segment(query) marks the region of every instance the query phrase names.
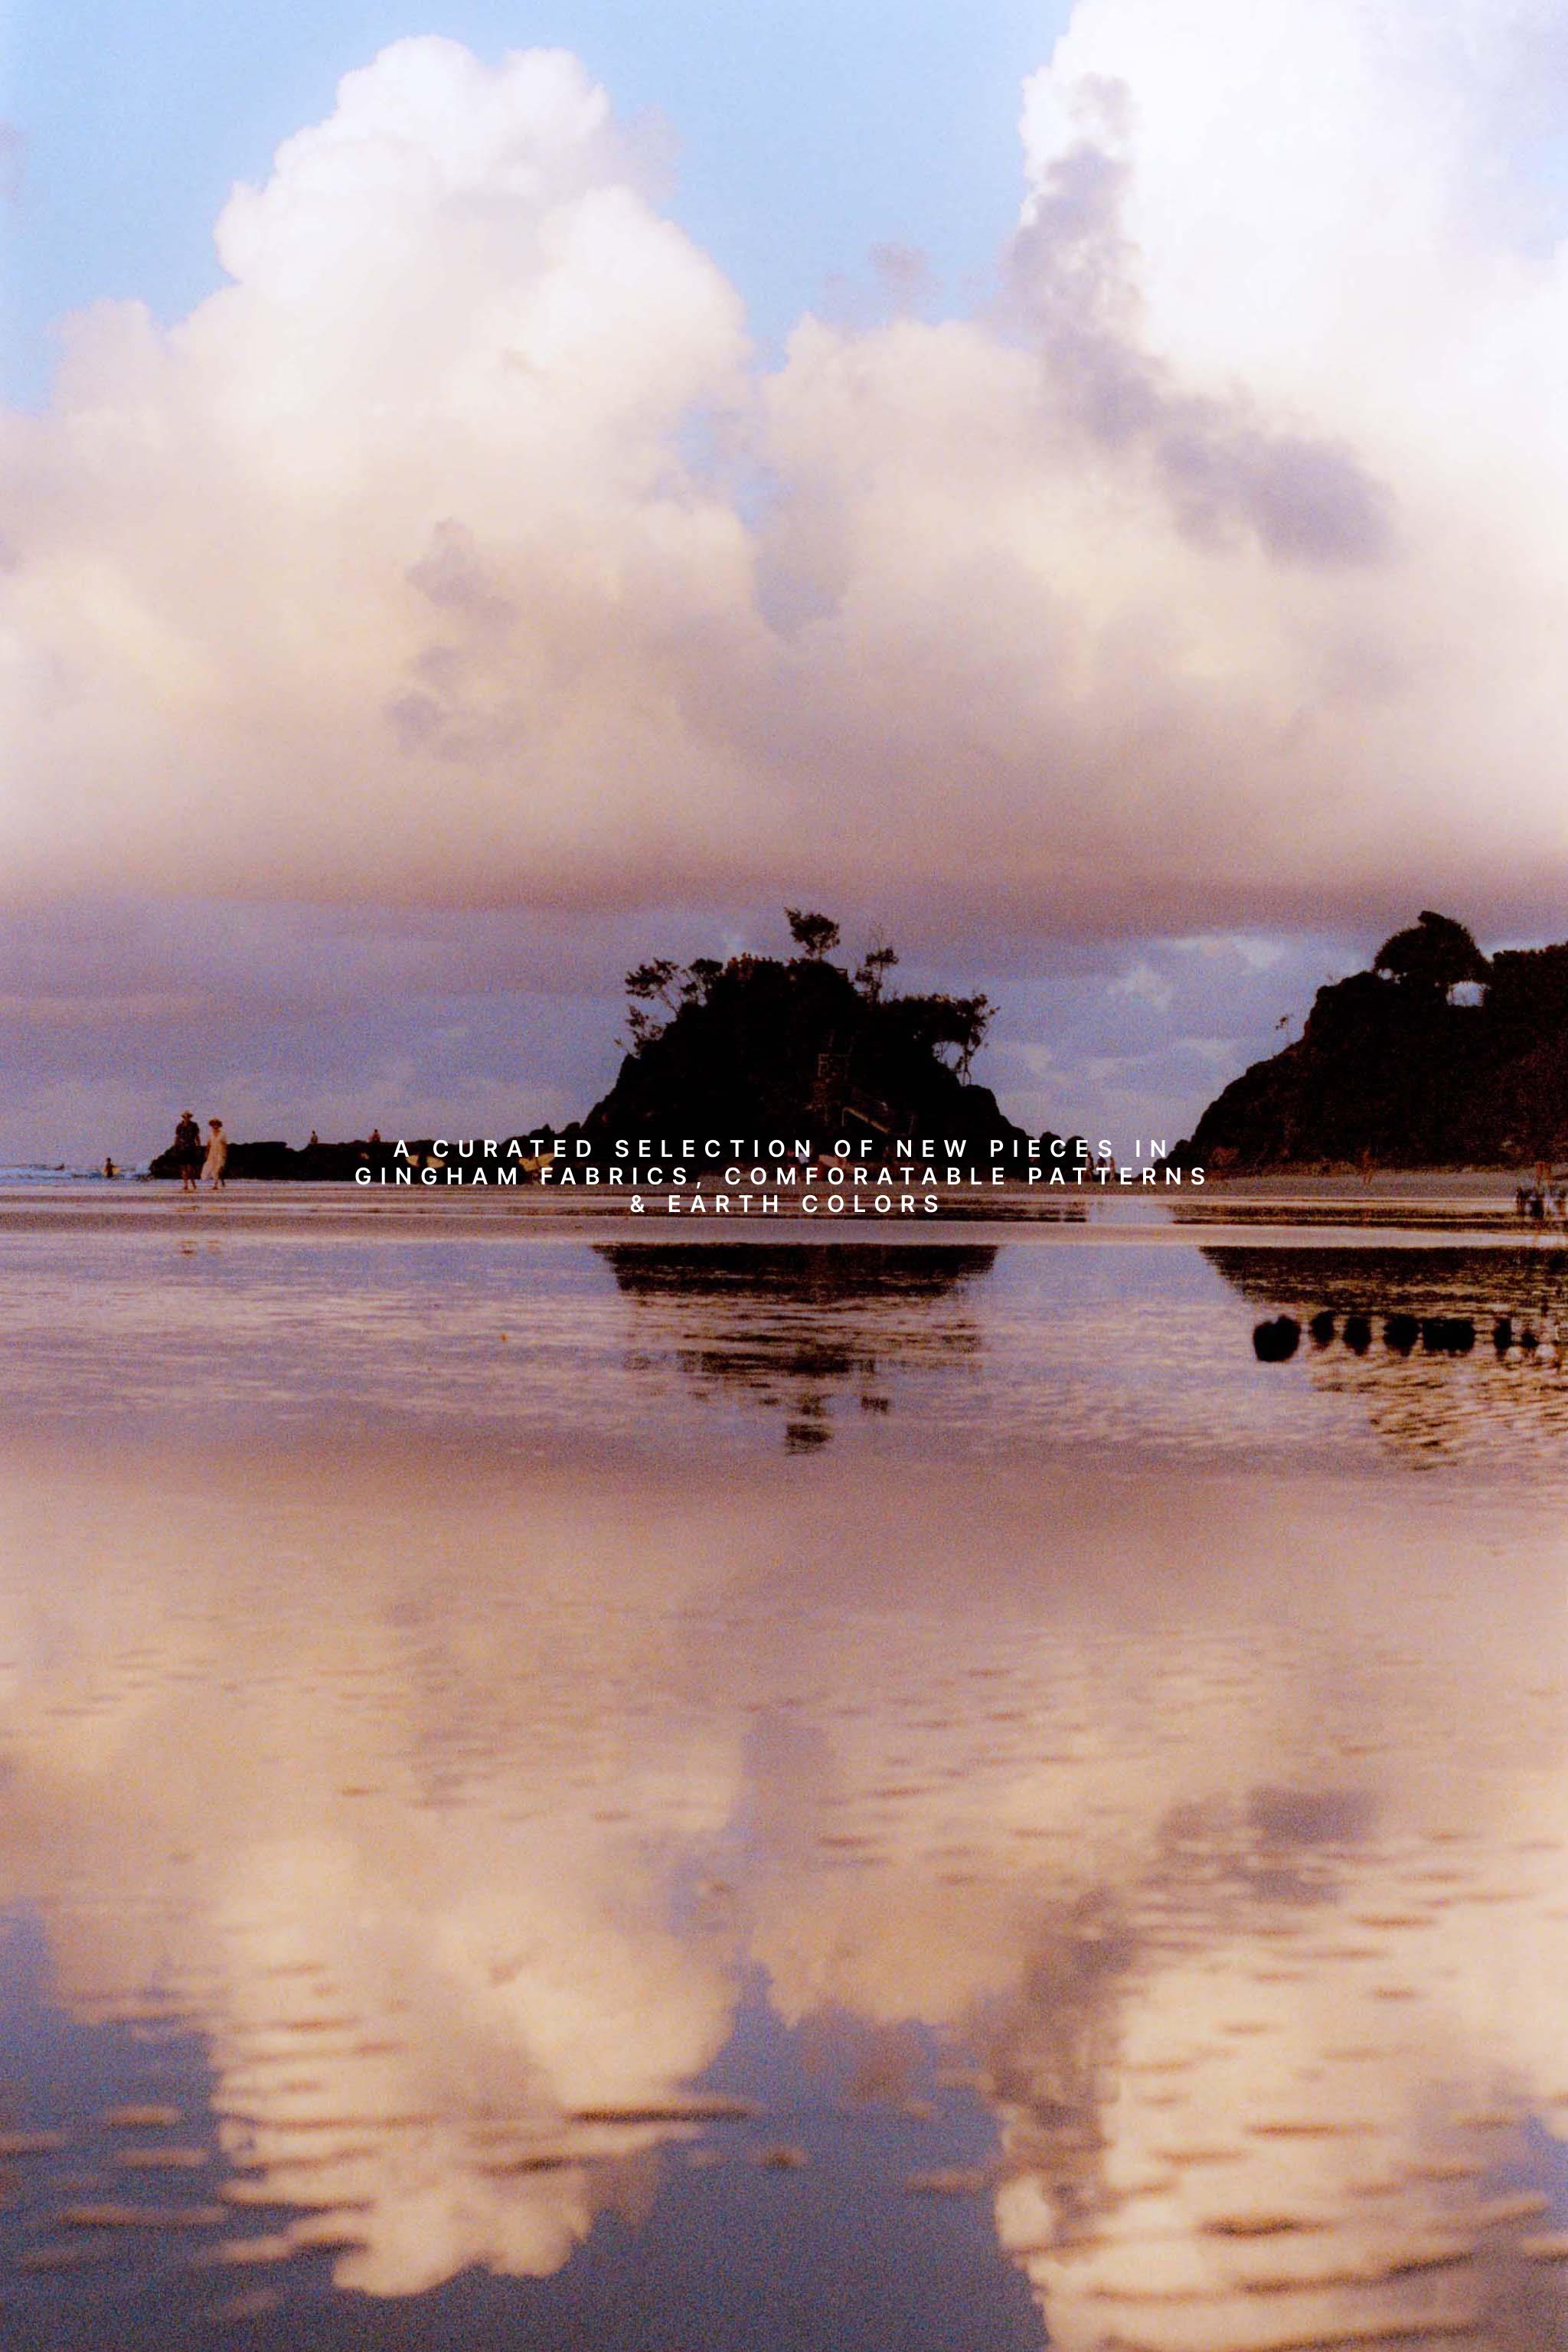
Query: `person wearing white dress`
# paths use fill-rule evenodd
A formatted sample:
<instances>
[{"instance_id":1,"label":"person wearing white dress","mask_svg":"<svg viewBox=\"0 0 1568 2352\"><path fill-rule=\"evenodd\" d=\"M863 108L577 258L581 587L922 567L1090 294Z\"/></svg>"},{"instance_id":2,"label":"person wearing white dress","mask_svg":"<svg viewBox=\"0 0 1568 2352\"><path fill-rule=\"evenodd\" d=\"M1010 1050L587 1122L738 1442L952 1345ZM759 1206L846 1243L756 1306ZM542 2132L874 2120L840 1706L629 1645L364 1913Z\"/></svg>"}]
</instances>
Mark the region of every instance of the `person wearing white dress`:
<instances>
[{"instance_id":1,"label":"person wearing white dress","mask_svg":"<svg viewBox=\"0 0 1568 2352\"><path fill-rule=\"evenodd\" d=\"M215 1192L224 1188L226 1165L228 1153L228 1144L221 1119L213 1117L209 1121L209 1136L203 1170L203 1179L210 1181Z\"/></svg>"}]
</instances>

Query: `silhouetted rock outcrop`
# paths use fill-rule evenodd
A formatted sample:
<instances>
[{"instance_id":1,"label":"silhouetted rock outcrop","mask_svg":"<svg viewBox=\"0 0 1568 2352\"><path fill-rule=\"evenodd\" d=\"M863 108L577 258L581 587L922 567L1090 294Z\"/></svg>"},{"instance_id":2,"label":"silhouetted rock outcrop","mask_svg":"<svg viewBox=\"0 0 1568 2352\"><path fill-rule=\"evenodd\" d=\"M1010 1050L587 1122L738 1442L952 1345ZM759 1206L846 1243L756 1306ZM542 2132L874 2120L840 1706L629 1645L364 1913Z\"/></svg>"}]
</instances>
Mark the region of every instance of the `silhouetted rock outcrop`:
<instances>
[{"instance_id":1,"label":"silhouetted rock outcrop","mask_svg":"<svg viewBox=\"0 0 1568 2352\"><path fill-rule=\"evenodd\" d=\"M1025 1132L1003 1115L991 1090L970 1083L969 1069L993 1016L984 995L899 994L887 982L899 957L887 944L871 947L853 974L828 960L839 930L827 916L787 908L797 955L784 961L742 954L724 961L700 957L686 967L657 959L627 974L629 1048L610 1094L557 1136L546 1126L502 1140L502 1158L523 1178L538 1147L562 1146L575 1169L581 1155L612 1160L616 1140L656 1138L679 1156L683 1139L732 1143L742 1160L775 1139L787 1155L802 1141L818 1152L844 1139L860 1139L893 1158L900 1143L935 1142L948 1162L999 1165L992 1142L1022 1145ZM407 1139L401 1150L374 1134L367 1140L329 1144L230 1143L227 1177L353 1181L357 1174L423 1169L432 1145ZM1072 1169L1088 1163L1088 1145L1046 1134L1039 1143L1058 1147L1047 1164ZM179 1177L179 1153L174 1146L150 1162L153 1177ZM438 1161L472 1182L478 1174L454 1149Z\"/></svg>"},{"instance_id":2,"label":"silhouetted rock outcrop","mask_svg":"<svg viewBox=\"0 0 1568 2352\"><path fill-rule=\"evenodd\" d=\"M899 1138L963 1138L981 1160L991 1138L1020 1139L989 1089L968 1083L968 1068L989 1024L991 1009L984 996L900 995L886 988L887 972L898 960L889 948L872 950L854 975L826 959L838 933L828 919L791 909L788 918L801 953L786 961L742 954L723 962L701 958L685 969L656 961L629 973L631 1045L611 1092L591 1110L582 1130L597 1144L653 1132L664 1137L810 1139L815 1148L841 1137L869 1137L891 1149Z\"/></svg>"},{"instance_id":3,"label":"silhouetted rock outcrop","mask_svg":"<svg viewBox=\"0 0 1568 2352\"><path fill-rule=\"evenodd\" d=\"M1244 1072L1208 1107L1182 1156L1217 1171L1333 1164L1394 1167L1522 1164L1568 1154L1568 944L1483 956L1464 926L1429 910L1385 943L1371 969L1319 990L1300 1039Z\"/></svg>"},{"instance_id":4,"label":"silhouetted rock outcrop","mask_svg":"<svg viewBox=\"0 0 1568 2352\"><path fill-rule=\"evenodd\" d=\"M387 1165L391 1150L378 1139L310 1144L296 1149L282 1140L231 1141L225 1171L226 1180L352 1181L357 1169ZM172 1146L150 1160L147 1173L153 1178L180 1178L181 1167L177 1148Z\"/></svg>"},{"instance_id":5,"label":"silhouetted rock outcrop","mask_svg":"<svg viewBox=\"0 0 1568 2352\"><path fill-rule=\"evenodd\" d=\"M1296 1352L1300 1342L1300 1328L1295 1318L1280 1316L1258 1324L1253 1333L1254 1350L1259 1361L1272 1363L1289 1360Z\"/></svg>"}]
</instances>

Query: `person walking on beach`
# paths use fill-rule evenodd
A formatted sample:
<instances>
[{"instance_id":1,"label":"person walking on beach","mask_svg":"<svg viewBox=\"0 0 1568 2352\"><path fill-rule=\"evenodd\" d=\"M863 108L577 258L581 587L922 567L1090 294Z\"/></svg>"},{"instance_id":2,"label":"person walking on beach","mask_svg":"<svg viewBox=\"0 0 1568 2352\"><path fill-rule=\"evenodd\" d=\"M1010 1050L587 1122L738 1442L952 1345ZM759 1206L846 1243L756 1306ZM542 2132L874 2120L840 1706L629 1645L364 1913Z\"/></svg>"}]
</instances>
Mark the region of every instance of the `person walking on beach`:
<instances>
[{"instance_id":1,"label":"person walking on beach","mask_svg":"<svg viewBox=\"0 0 1568 2352\"><path fill-rule=\"evenodd\" d=\"M202 1173L204 1178L210 1181L215 1192L224 1189L226 1166L228 1154L228 1144L221 1119L215 1117L209 1119L209 1137Z\"/></svg>"},{"instance_id":2,"label":"person walking on beach","mask_svg":"<svg viewBox=\"0 0 1568 2352\"><path fill-rule=\"evenodd\" d=\"M181 1114L174 1131L174 1149L184 1192L195 1192L202 1167L202 1145L199 1127L193 1114L187 1109Z\"/></svg>"}]
</instances>

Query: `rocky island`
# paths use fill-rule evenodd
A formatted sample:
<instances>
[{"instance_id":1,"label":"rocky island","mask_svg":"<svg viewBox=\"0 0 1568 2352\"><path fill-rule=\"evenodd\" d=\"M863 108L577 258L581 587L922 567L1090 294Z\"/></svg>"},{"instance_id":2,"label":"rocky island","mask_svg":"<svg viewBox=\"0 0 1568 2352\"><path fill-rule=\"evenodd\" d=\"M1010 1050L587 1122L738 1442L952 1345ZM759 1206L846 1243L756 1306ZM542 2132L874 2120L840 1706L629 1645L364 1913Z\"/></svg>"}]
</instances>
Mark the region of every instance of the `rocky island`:
<instances>
[{"instance_id":1,"label":"rocky island","mask_svg":"<svg viewBox=\"0 0 1568 2352\"><path fill-rule=\"evenodd\" d=\"M613 1087L583 1118L558 1131L536 1122L499 1141L529 1156L558 1145L608 1161L619 1142L657 1135L807 1139L818 1149L847 1137L886 1146L914 1136L963 1138L970 1160L990 1166L994 1141L1015 1148L1027 1138L969 1073L994 1014L984 994L900 993L889 982L900 958L889 943L873 943L853 971L831 959L841 934L830 917L790 908L784 911L795 952L785 957L656 959L627 972L626 1052ZM367 1139L291 1148L280 1141L231 1144L226 1173L232 1178L349 1181L392 1168L395 1147L374 1132ZM178 1176L179 1158L172 1146L151 1161L152 1177ZM405 1139L405 1159L418 1167L429 1159L432 1139Z\"/></svg>"},{"instance_id":2,"label":"rocky island","mask_svg":"<svg viewBox=\"0 0 1568 2352\"><path fill-rule=\"evenodd\" d=\"M1568 943L1484 955L1463 923L1429 909L1383 943L1370 969L1320 989L1299 1039L1243 1072L1207 1108L1180 1155L1217 1173L1290 1169L1523 1166L1568 1155Z\"/></svg>"},{"instance_id":3,"label":"rocky island","mask_svg":"<svg viewBox=\"0 0 1568 2352\"><path fill-rule=\"evenodd\" d=\"M889 983L899 957L889 945L872 946L853 973L829 959L839 940L838 927L824 915L790 908L785 913L796 953L784 961L742 954L722 961L700 957L683 969L664 959L628 972L628 1049L613 1088L589 1113L581 1130L597 1146L654 1131L810 1137L818 1145L848 1136L889 1143L900 1135L963 1136L977 1154L994 1139L1019 1139L1024 1132L1004 1116L992 1091L970 1082L970 1067L993 1017L986 997L898 993Z\"/></svg>"}]
</instances>

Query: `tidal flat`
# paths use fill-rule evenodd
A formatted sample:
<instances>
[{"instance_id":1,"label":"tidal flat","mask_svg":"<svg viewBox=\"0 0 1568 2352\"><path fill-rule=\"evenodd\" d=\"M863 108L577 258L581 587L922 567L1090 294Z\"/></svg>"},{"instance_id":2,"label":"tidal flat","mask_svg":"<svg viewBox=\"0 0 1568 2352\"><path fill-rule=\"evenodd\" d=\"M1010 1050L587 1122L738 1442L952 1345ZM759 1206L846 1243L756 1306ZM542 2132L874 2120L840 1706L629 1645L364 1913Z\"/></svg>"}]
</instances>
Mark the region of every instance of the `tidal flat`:
<instances>
[{"instance_id":1,"label":"tidal flat","mask_svg":"<svg viewBox=\"0 0 1568 2352\"><path fill-rule=\"evenodd\" d=\"M22 2352L195 2347L652 2352L1262 2352L1378 2342L1548 2352L1568 2328L1568 1253L1460 1197L1423 1214L1334 1192L1226 1215L1031 1231L969 1223L879 1244L754 1234L722 1247L534 1220L388 1226L320 1200L211 1203L186 1220L115 1203L0 1204L0 2340ZM1389 1316L1472 1324L1467 1349L1390 1347ZM1254 1325L1287 1314L1304 1328L1288 1362L1257 1360Z\"/></svg>"}]
</instances>

